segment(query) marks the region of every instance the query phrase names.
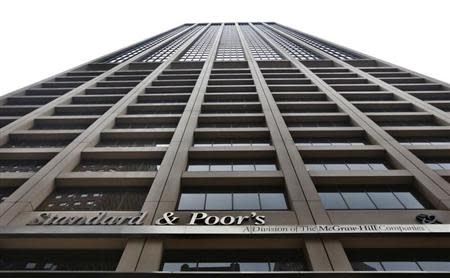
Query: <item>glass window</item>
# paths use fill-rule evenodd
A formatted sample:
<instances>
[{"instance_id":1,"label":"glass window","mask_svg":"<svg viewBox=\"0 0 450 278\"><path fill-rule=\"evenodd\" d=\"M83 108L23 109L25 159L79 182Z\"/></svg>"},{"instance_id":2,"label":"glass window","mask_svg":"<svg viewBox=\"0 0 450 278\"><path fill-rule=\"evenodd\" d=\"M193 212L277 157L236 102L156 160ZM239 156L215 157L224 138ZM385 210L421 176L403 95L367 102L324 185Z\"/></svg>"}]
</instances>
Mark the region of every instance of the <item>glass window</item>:
<instances>
[{"instance_id":1,"label":"glass window","mask_svg":"<svg viewBox=\"0 0 450 278\"><path fill-rule=\"evenodd\" d=\"M372 248L366 249L347 249L346 252L354 270L359 271L450 271L450 254L448 249L440 248L428 249L430 248L403 248L405 249L394 248L388 249Z\"/></svg>"},{"instance_id":2,"label":"glass window","mask_svg":"<svg viewBox=\"0 0 450 278\"><path fill-rule=\"evenodd\" d=\"M210 167L210 171L232 171L232 165L211 165Z\"/></svg>"},{"instance_id":3,"label":"glass window","mask_svg":"<svg viewBox=\"0 0 450 278\"><path fill-rule=\"evenodd\" d=\"M394 194L407 209L423 209L424 207L413 195L412 193L408 192L394 192Z\"/></svg>"},{"instance_id":4,"label":"glass window","mask_svg":"<svg viewBox=\"0 0 450 278\"><path fill-rule=\"evenodd\" d=\"M197 271L238 271L237 269L237 265L233 265L233 263L229 262L199 262L197 266L196 272Z\"/></svg>"},{"instance_id":5,"label":"glass window","mask_svg":"<svg viewBox=\"0 0 450 278\"><path fill-rule=\"evenodd\" d=\"M305 165L307 169L307 170L312 171L322 171L326 170L323 164L307 164Z\"/></svg>"},{"instance_id":6,"label":"glass window","mask_svg":"<svg viewBox=\"0 0 450 278\"><path fill-rule=\"evenodd\" d=\"M233 165L233 171L255 171L255 165L251 164L237 164Z\"/></svg>"},{"instance_id":7,"label":"glass window","mask_svg":"<svg viewBox=\"0 0 450 278\"><path fill-rule=\"evenodd\" d=\"M348 168L346 164L325 164L326 170L348 170Z\"/></svg>"},{"instance_id":8,"label":"glass window","mask_svg":"<svg viewBox=\"0 0 450 278\"><path fill-rule=\"evenodd\" d=\"M419 271L421 270L417 264L416 262L404 261L383 261L381 263L383 267L386 271Z\"/></svg>"},{"instance_id":9,"label":"glass window","mask_svg":"<svg viewBox=\"0 0 450 278\"><path fill-rule=\"evenodd\" d=\"M344 200L340 194L339 192L319 192L319 195L323 204L326 210L327 209L346 209L348 208Z\"/></svg>"},{"instance_id":10,"label":"glass window","mask_svg":"<svg viewBox=\"0 0 450 278\"><path fill-rule=\"evenodd\" d=\"M231 146L231 143L221 142L215 142L214 144L213 142L213 147L226 147Z\"/></svg>"},{"instance_id":11,"label":"glass window","mask_svg":"<svg viewBox=\"0 0 450 278\"><path fill-rule=\"evenodd\" d=\"M189 165L188 167L188 171L209 171L209 165Z\"/></svg>"},{"instance_id":12,"label":"glass window","mask_svg":"<svg viewBox=\"0 0 450 278\"><path fill-rule=\"evenodd\" d=\"M421 268L425 271L450 271L450 262L446 261L420 261L418 262L417 262Z\"/></svg>"},{"instance_id":13,"label":"glass window","mask_svg":"<svg viewBox=\"0 0 450 278\"><path fill-rule=\"evenodd\" d=\"M165 262L163 266L162 271L172 272L176 272L181 271L184 269L187 269L191 268L191 269L195 268L197 264L195 263L174 262Z\"/></svg>"},{"instance_id":14,"label":"glass window","mask_svg":"<svg viewBox=\"0 0 450 278\"><path fill-rule=\"evenodd\" d=\"M373 204L365 192L342 192L341 194L348 205L350 209L375 209L375 205Z\"/></svg>"},{"instance_id":15,"label":"glass window","mask_svg":"<svg viewBox=\"0 0 450 278\"><path fill-rule=\"evenodd\" d=\"M206 202L205 209L208 210L232 210L232 198L231 194L227 193L208 193L206 198Z\"/></svg>"},{"instance_id":16,"label":"glass window","mask_svg":"<svg viewBox=\"0 0 450 278\"><path fill-rule=\"evenodd\" d=\"M284 271L303 271L307 269L304 259L299 250L278 250L274 249L266 250L262 249L248 250L242 249L228 250L173 250L164 252L162 271L220 271L253 272Z\"/></svg>"},{"instance_id":17,"label":"glass window","mask_svg":"<svg viewBox=\"0 0 450 278\"><path fill-rule=\"evenodd\" d=\"M196 143L195 142L194 147L212 147L212 144L210 143Z\"/></svg>"},{"instance_id":18,"label":"glass window","mask_svg":"<svg viewBox=\"0 0 450 278\"><path fill-rule=\"evenodd\" d=\"M382 163L371 163L369 164L372 169L375 170L388 170L388 168Z\"/></svg>"},{"instance_id":19,"label":"glass window","mask_svg":"<svg viewBox=\"0 0 450 278\"><path fill-rule=\"evenodd\" d=\"M357 163L359 164L353 163L349 164L347 164L350 170L371 170L371 167L367 164Z\"/></svg>"},{"instance_id":20,"label":"glass window","mask_svg":"<svg viewBox=\"0 0 450 278\"><path fill-rule=\"evenodd\" d=\"M1 255L0 266L0 271L114 271L120 259L122 252L121 250L64 250L29 250L24 249L20 250L10 250L4 249L0 251ZM15 277L15 275L4 275L10 277ZM67 275L57 275L57 277L65 276Z\"/></svg>"},{"instance_id":21,"label":"glass window","mask_svg":"<svg viewBox=\"0 0 450 278\"><path fill-rule=\"evenodd\" d=\"M234 193L233 196L233 206L234 210L260 210L261 208L259 202L258 194L256 193Z\"/></svg>"},{"instance_id":22,"label":"glass window","mask_svg":"<svg viewBox=\"0 0 450 278\"><path fill-rule=\"evenodd\" d=\"M352 266L354 270L359 271L382 271L384 270L380 262L352 262Z\"/></svg>"},{"instance_id":23,"label":"glass window","mask_svg":"<svg viewBox=\"0 0 450 278\"><path fill-rule=\"evenodd\" d=\"M261 207L261 209L266 210L283 210L287 209L287 206L284 194L280 193L260 193Z\"/></svg>"},{"instance_id":24,"label":"glass window","mask_svg":"<svg viewBox=\"0 0 450 278\"><path fill-rule=\"evenodd\" d=\"M435 163L426 163L427 166L433 170L440 170L444 169L439 165L441 164Z\"/></svg>"},{"instance_id":25,"label":"glass window","mask_svg":"<svg viewBox=\"0 0 450 278\"><path fill-rule=\"evenodd\" d=\"M371 199L375 204L378 209L402 209L404 208L400 201L396 198L392 192L368 192L368 194Z\"/></svg>"},{"instance_id":26,"label":"glass window","mask_svg":"<svg viewBox=\"0 0 450 278\"><path fill-rule=\"evenodd\" d=\"M100 210L115 211L139 211L142 207L148 192L148 188L142 187L132 187L120 188L110 187L106 188L100 187L62 187L60 188L56 188L38 208L39 211L96 211Z\"/></svg>"},{"instance_id":27,"label":"glass window","mask_svg":"<svg viewBox=\"0 0 450 278\"><path fill-rule=\"evenodd\" d=\"M240 262L238 263L239 267L239 270L242 272L251 272L255 271L262 272L267 272L270 270L269 267L269 263L265 262Z\"/></svg>"},{"instance_id":28,"label":"glass window","mask_svg":"<svg viewBox=\"0 0 450 278\"><path fill-rule=\"evenodd\" d=\"M256 167L256 171L276 171L277 169L277 168L275 164L256 164L255 167Z\"/></svg>"},{"instance_id":29,"label":"glass window","mask_svg":"<svg viewBox=\"0 0 450 278\"><path fill-rule=\"evenodd\" d=\"M206 194L202 193L182 193L180 199L178 206L178 210L203 210L205 202Z\"/></svg>"}]
</instances>

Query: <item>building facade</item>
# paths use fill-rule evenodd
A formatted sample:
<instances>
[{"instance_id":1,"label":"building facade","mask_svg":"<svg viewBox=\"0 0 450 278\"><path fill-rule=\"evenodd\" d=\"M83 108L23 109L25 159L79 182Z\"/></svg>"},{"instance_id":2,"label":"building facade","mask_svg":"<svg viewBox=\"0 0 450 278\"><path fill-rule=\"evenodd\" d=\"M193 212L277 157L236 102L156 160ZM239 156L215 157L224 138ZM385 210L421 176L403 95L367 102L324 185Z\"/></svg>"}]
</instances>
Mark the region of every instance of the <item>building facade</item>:
<instances>
[{"instance_id":1,"label":"building facade","mask_svg":"<svg viewBox=\"0 0 450 278\"><path fill-rule=\"evenodd\" d=\"M186 24L6 95L0 99L0 274L28 277L245 277L419 277L428 276L450 277L450 85L423 75L278 24L259 23L214 23Z\"/></svg>"}]
</instances>

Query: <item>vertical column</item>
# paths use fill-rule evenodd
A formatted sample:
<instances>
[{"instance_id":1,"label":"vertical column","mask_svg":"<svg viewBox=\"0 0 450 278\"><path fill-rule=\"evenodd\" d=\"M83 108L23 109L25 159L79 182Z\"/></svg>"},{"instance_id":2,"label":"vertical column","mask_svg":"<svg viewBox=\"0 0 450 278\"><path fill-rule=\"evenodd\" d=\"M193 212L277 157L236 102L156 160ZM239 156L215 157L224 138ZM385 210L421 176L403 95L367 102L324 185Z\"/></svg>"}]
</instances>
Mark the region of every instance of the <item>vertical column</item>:
<instances>
[{"instance_id":1,"label":"vertical column","mask_svg":"<svg viewBox=\"0 0 450 278\"><path fill-rule=\"evenodd\" d=\"M307 172L299 155L295 155L296 160L294 162L288 152L298 152L290 137L288 128L287 128L272 96L269 88L256 61L251 52L240 27L236 24L245 53L248 58L250 68L257 85L257 90L261 101L268 125L271 130L271 133L283 173L285 177L289 197L293 208L296 212L300 224L326 223L330 223L323 209L319 208L310 207L310 203L305 198L314 198L317 202L321 202L316 191L310 190L314 185ZM332 270L326 251L320 239L309 239L305 239L304 248L313 271L327 271ZM298 176L296 170L302 171L302 175Z\"/></svg>"},{"instance_id":2,"label":"vertical column","mask_svg":"<svg viewBox=\"0 0 450 278\"><path fill-rule=\"evenodd\" d=\"M191 92L179 122L172 138L168 149L161 164L160 170L155 177L144 204L141 210L149 213L145 224L151 224L155 216L161 211L173 210L174 205L171 201L169 205L161 200L162 196L168 192L176 192L169 197L177 200L181 174L184 169L187 158L187 152L192 142L193 127L191 125L196 121L198 102L201 101L201 94L205 89L212 66L220 37L222 32L223 26L213 29L213 38L210 31L205 32L204 37L198 39L197 43L202 39L211 40L213 44L205 49L208 53L206 60L200 72L194 87ZM129 242L126 247L118 267L117 271L158 271L163 253L163 239L136 239ZM185 47L175 59L182 60L186 59L189 49L195 48L196 44ZM189 65L196 65L196 63L186 63L184 67L189 67ZM128 257L128 253L134 257L131 263Z\"/></svg>"}]
</instances>

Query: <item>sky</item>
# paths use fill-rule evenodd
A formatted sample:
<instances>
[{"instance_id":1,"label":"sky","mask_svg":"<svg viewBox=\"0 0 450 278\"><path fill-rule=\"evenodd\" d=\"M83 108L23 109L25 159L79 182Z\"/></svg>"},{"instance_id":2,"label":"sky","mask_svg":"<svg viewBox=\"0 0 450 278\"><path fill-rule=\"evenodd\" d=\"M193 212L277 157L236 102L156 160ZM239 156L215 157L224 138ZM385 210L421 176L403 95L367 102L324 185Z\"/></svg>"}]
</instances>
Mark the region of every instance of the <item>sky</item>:
<instances>
[{"instance_id":1,"label":"sky","mask_svg":"<svg viewBox=\"0 0 450 278\"><path fill-rule=\"evenodd\" d=\"M197 22L274 21L331 41L441 80L450 83L450 38L449 34L450 20L450 0L316 0L312 1L294 0L278 0L274 1L260 0L172 0L160 1L128 0L124 1L110 0L0 0L0 52L2 56L0 67L0 96L61 72L159 33L186 22Z\"/></svg>"}]
</instances>

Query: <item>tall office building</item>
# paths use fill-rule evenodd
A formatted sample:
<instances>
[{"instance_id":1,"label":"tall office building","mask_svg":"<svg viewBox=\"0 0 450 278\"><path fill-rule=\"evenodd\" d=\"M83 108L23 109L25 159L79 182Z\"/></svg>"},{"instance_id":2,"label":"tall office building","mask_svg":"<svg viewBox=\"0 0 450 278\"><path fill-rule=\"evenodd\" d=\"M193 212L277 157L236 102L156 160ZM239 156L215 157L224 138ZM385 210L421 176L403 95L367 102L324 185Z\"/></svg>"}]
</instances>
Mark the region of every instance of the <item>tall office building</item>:
<instances>
[{"instance_id":1,"label":"tall office building","mask_svg":"<svg viewBox=\"0 0 450 278\"><path fill-rule=\"evenodd\" d=\"M0 97L0 271L15 272L14 277L211 277L211 271L218 277L393 277L399 276L422 277L424 271L450 271L450 85L437 80L276 23L204 23L186 24L6 95ZM447 278L450 273L432 274ZM401 271L388 274L374 271Z\"/></svg>"}]
</instances>

